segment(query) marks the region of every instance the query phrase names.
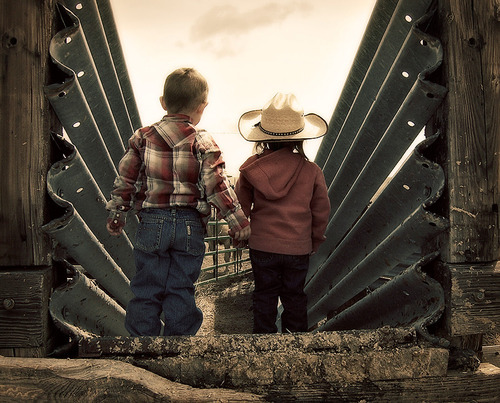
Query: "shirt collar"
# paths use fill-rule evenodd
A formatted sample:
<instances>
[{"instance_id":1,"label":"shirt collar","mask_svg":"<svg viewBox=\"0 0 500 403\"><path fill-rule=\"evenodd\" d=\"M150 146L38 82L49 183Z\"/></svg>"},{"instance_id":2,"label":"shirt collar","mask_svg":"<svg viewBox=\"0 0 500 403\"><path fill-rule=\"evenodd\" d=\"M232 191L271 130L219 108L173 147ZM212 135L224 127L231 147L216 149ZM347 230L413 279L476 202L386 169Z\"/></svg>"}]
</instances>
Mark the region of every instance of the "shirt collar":
<instances>
[{"instance_id":1,"label":"shirt collar","mask_svg":"<svg viewBox=\"0 0 500 403\"><path fill-rule=\"evenodd\" d=\"M191 118L187 115L183 114L168 114L163 117L162 120L173 119L171 120L187 121L192 124Z\"/></svg>"}]
</instances>

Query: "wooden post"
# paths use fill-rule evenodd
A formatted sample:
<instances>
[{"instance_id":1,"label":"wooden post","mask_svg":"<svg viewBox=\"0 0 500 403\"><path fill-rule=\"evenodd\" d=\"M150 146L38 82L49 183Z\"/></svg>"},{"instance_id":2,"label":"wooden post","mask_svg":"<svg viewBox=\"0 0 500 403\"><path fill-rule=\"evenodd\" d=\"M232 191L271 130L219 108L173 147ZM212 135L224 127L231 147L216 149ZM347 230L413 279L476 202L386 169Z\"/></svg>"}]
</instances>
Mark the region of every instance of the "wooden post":
<instances>
[{"instance_id":1,"label":"wooden post","mask_svg":"<svg viewBox=\"0 0 500 403\"><path fill-rule=\"evenodd\" d=\"M44 344L47 338L48 309L48 297L52 284L51 245L47 236L42 233L40 226L48 221L48 198L46 188L46 175L51 162L50 132L60 129L43 91L43 86L48 83L50 66L49 45L55 30L56 0L0 0L1 53L0 74L0 122L2 143L0 151L0 280L2 284L0 298L0 342L0 355L44 355ZM19 353L10 348L28 348L29 352Z\"/></svg>"},{"instance_id":2,"label":"wooden post","mask_svg":"<svg viewBox=\"0 0 500 403\"><path fill-rule=\"evenodd\" d=\"M437 147L438 160L445 169L447 184L442 200L440 213L449 217L451 226L442 243L442 264L437 270L448 290L445 324L446 333L451 337L490 332L500 333L500 303L499 236L498 214L500 167L499 161L500 145L500 0L439 0L435 34L443 43L444 55L442 70L442 83L450 90L430 129L441 132L441 140Z\"/></svg>"}]
</instances>

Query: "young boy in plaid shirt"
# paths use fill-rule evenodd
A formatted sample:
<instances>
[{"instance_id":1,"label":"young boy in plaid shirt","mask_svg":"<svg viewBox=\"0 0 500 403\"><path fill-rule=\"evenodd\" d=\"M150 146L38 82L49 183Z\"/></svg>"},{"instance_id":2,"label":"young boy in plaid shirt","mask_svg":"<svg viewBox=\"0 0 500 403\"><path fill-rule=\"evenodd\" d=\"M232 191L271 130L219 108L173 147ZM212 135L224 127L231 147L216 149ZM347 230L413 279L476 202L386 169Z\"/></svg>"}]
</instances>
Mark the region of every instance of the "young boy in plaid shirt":
<instances>
[{"instance_id":1,"label":"young boy in plaid shirt","mask_svg":"<svg viewBox=\"0 0 500 403\"><path fill-rule=\"evenodd\" d=\"M160 314L164 313L164 335L194 335L201 326L203 315L196 305L194 295L194 284L200 273L205 251L204 237L205 229L204 219L210 215L210 204L215 205L219 216L227 221L235 239L239 241L248 239L250 232L249 223L224 173L224 164L219 147L208 133L195 127L200 121L207 103L208 85L204 77L193 68L180 68L171 73L166 79L160 103L167 114L157 123L137 130L130 139L128 149L119 164L119 175L116 179L110 200L105 207L111 212L106 225L111 235L120 235L125 224L126 213L133 208L137 211L140 219L134 249L136 273L130 284L135 297L127 305L125 325L131 336L151 336L160 335L161 327Z\"/></svg>"}]
</instances>

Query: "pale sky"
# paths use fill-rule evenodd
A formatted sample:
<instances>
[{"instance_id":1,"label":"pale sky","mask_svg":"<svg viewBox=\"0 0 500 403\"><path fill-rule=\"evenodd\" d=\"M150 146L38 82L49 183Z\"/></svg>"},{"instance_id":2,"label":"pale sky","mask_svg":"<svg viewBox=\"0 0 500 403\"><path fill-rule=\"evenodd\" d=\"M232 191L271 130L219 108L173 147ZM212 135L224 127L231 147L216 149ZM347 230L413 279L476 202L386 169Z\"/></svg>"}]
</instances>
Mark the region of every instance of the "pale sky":
<instances>
[{"instance_id":1,"label":"pale sky","mask_svg":"<svg viewBox=\"0 0 500 403\"><path fill-rule=\"evenodd\" d=\"M223 152L228 174L237 176L239 166L252 152L252 144L243 140L237 130L238 119L246 111L260 108L278 92L294 93L307 113L317 113L329 122L376 0L255 0L251 2L239 0L185 0L181 2L162 0L111 0L112 7L141 119L144 125L156 122L164 115L158 100L162 92L164 80L169 73L179 67L193 67L206 77L210 87L209 104L198 127L205 129L213 135ZM310 140L305 143L306 153L310 159L314 159L320 140Z\"/></svg>"}]
</instances>

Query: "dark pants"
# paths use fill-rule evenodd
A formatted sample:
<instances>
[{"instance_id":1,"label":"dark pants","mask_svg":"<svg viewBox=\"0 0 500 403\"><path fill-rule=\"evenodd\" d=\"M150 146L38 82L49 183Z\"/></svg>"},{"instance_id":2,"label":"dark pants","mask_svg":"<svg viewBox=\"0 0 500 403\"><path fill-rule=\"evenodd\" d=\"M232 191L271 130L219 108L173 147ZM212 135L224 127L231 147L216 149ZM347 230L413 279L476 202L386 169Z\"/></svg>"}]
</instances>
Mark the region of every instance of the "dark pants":
<instances>
[{"instance_id":1,"label":"dark pants","mask_svg":"<svg viewBox=\"0 0 500 403\"><path fill-rule=\"evenodd\" d=\"M307 331L307 296L304 292L304 286L309 264L309 255L286 255L260 251L251 248L250 255L255 284L255 289L253 295L254 333L274 333L278 331L276 324L278 302L280 298L283 308L281 318L282 332L302 332Z\"/></svg>"}]
</instances>

